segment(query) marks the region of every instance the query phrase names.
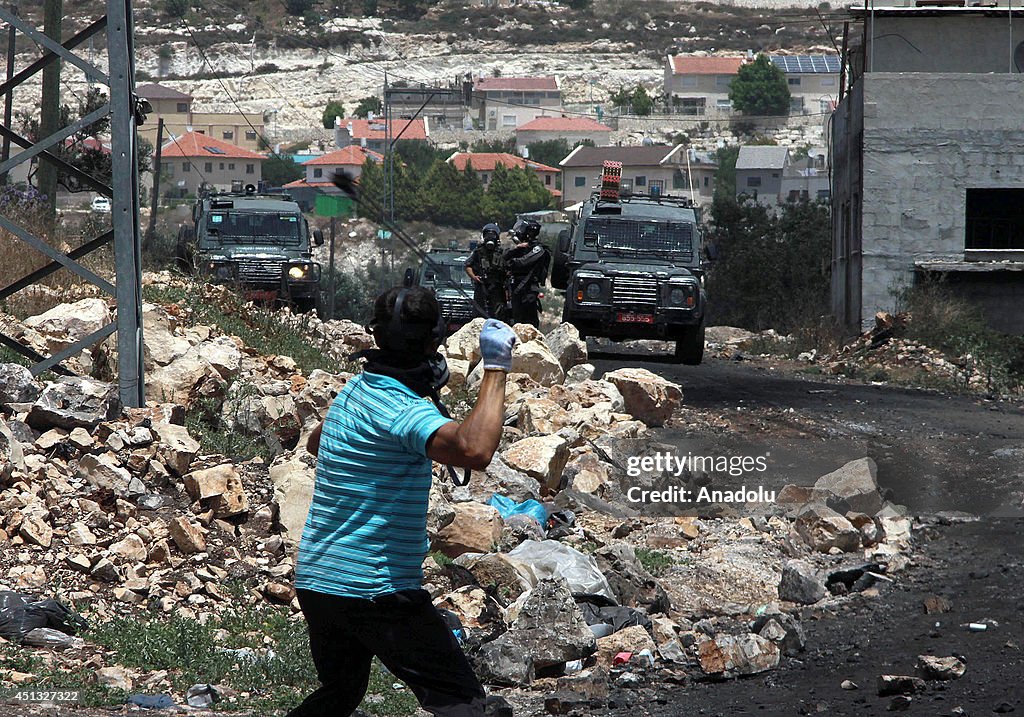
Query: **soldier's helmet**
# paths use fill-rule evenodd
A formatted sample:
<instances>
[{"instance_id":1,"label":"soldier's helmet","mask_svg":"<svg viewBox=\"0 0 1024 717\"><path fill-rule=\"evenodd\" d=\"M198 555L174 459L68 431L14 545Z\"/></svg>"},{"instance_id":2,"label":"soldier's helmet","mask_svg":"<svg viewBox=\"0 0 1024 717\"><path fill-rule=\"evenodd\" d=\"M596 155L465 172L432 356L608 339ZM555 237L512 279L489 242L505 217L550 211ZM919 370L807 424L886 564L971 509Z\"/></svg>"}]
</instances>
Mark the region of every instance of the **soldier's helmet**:
<instances>
[{"instance_id":1,"label":"soldier's helmet","mask_svg":"<svg viewBox=\"0 0 1024 717\"><path fill-rule=\"evenodd\" d=\"M500 234L500 229L498 225L494 223L488 223L481 230L482 237L485 246L492 247L496 247Z\"/></svg>"},{"instance_id":2,"label":"soldier's helmet","mask_svg":"<svg viewBox=\"0 0 1024 717\"><path fill-rule=\"evenodd\" d=\"M539 238L540 230L540 225L537 221L530 219L521 219L516 222L511 231L514 236L522 241L533 242Z\"/></svg>"}]
</instances>

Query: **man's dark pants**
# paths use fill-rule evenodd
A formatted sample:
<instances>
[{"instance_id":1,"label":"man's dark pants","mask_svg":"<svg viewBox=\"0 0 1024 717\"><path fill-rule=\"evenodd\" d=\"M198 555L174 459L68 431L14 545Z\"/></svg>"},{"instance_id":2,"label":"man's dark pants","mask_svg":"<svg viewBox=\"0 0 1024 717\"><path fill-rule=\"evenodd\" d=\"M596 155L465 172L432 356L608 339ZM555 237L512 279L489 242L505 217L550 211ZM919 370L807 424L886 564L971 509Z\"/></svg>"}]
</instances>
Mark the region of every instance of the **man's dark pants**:
<instances>
[{"instance_id":1,"label":"man's dark pants","mask_svg":"<svg viewBox=\"0 0 1024 717\"><path fill-rule=\"evenodd\" d=\"M485 694L454 635L432 604L428 592L421 590L405 590L371 600L341 597L299 589L298 597L309 628L311 652L321 686L287 717L348 717L360 703L368 686L372 657L376 656L390 672L409 686L425 710L439 717L480 717L484 716Z\"/></svg>"}]
</instances>

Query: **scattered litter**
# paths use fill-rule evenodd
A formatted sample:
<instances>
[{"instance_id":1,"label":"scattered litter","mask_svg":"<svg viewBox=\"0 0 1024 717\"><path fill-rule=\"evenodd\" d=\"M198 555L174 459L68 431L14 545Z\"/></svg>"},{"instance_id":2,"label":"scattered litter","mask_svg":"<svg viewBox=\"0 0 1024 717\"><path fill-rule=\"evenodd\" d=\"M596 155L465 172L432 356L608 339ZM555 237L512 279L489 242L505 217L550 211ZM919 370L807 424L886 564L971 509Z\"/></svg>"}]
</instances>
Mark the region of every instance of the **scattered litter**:
<instances>
[{"instance_id":1,"label":"scattered litter","mask_svg":"<svg viewBox=\"0 0 1024 717\"><path fill-rule=\"evenodd\" d=\"M149 695L138 693L130 695L127 699L127 704L133 705L146 709L164 709L174 707L174 703L172 697L167 694Z\"/></svg>"},{"instance_id":2,"label":"scattered litter","mask_svg":"<svg viewBox=\"0 0 1024 717\"><path fill-rule=\"evenodd\" d=\"M192 685L186 692L186 700L188 705L193 707L206 708L211 706L220 700L220 695L217 689L213 685L205 683L201 683Z\"/></svg>"},{"instance_id":3,"label":"scattered litter","mask_svg":"<svg viewBox=\"0 0 1024 717\"><path fill-rule=\"evenodd\" d=\"M549 518L546 508L537 500L529 499L517 504L511 499L495 492L487 503L497 510L503 519L507 519L514 515L527 515L535 519L540 525L544 526Z\"/></svg>"},{"instance_id":4,"label":"scattered litter","mask_svg":"<svg viewBox=\"0 0 1024 717\"><path fill-rule=\"evenodd\" d=\"M20 645L29 633L37 628L51 628L72 636L87 625L85 620L61 603L50 598L35 600L30 596L8 591L0 591L0 637Z\"/></svg>"},{"instance_id":5,"label":"scattered litter","mask_svg":"<svg viewBox=\"0 0 1024 717\"><path fill-rule=\"evenodd\" d=\"M613 661L613 665L628 663L631 659L633 654L632 652L619 652L614 656Z\"/></svg>"}]
</instances>

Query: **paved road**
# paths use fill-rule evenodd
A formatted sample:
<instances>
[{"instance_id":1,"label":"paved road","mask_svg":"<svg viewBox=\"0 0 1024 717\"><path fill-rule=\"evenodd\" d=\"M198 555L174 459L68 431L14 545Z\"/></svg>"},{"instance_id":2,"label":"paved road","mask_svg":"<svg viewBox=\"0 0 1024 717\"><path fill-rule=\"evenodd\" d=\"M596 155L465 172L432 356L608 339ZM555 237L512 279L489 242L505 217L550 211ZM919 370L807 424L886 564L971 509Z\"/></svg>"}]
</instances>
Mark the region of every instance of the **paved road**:
<instances>
[{"instance_id":1,"label":"paved road","mask_svg":"<svg viewBox=\"0 0 1024 717\"><path fill-rule=\"evenodd\" d=\"M955 510L990 516L1019 516L1024 495L1024 405L1020 402L1000 402L976 396L943 394L933 391L870 385L804 374L762 361L709 360L699 367L679 366L649 352L628 348L616 353L591 353L599 374L626 365L641 366L683 386L685 410L682 420L658 432L658 440L677 445L698 440L729 443L720 433L774 449L799 476L787 482L811 484L814 478L859 455L870 455L879 465L879 484L894 501L908 506L915 512ZM730 430L718 431L700 421L708 418L725 420Z\"/></svg>"}]
</instances>

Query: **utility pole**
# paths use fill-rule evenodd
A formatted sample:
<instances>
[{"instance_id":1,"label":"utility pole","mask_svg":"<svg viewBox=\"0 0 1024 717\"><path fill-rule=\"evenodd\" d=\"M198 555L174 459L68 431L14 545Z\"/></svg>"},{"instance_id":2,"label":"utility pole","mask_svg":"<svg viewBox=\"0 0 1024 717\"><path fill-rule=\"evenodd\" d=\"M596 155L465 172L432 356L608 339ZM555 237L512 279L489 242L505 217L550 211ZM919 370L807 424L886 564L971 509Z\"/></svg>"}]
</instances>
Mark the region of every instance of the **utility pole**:
<instances>
[{"instance_id":1,"label":"utility pole","mask_svg":"<svg viewBox=\"0 0 1024 717\"><path fill-rule=\"evenodd\" d=\"M40 140L49 137L60 130L60 82L61 60L57 58L42 70L42 82ZM36 177L39 191L46 196L50 215L55 217L58 174L57 167L43 158L39 164ZM63 0L43 0L44 12L44 34L59 43L62 35L62 22ZM55 148L55 153L59 152L59 148Z\"/></svg>"},{"instance_id":2,"label":"utility pole","mask_svg":"<svg viewBox=\"0 0 1024 717\"><path fill-rule=\"evenodd\" d=\"M158 117L158 124L154 161L152 169L154 180L152 202L148 228L143 241L143 250L147 251L152 248L155 238L156 222L158 211L160 184L162 149L164 125L163 117Z\"/></svg>"},{"instance_id":3,"label":"utility pole","mask_svg":"<svg viewBox=\"0 0 1024 717\"><path fill-rule=\"evenodd\" d=\"M329 233L329 261L330 267L329 294L327 303L328 309L328 319L335 319L336 297L336 281L335 258L336 222L336 216L330 217Z\"/></svg>"},{"instance_id":4,"label":"utility pole","mask_svg":"<svg viewBox=\"0 0 1024 717\"><path fill-rule=\"evenodd\" d=\"M17 30L12 23L8 30L6 81L10 82L14 74L14 65L16 57L16 38ZM11 128L13 104L13 93L9 92L5 95L3 122L4 127ZM5 135L2 144L2 152L0 152L0 162L6 162L10 156L10 138ZM5 172L0 178L0 184L7 185L8 173ZM10 7L12 14L17 14L17 7L13 3Z\"/></svg>"}]
</instances>

